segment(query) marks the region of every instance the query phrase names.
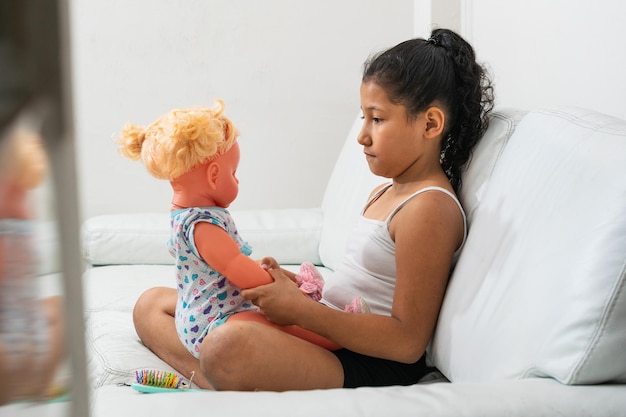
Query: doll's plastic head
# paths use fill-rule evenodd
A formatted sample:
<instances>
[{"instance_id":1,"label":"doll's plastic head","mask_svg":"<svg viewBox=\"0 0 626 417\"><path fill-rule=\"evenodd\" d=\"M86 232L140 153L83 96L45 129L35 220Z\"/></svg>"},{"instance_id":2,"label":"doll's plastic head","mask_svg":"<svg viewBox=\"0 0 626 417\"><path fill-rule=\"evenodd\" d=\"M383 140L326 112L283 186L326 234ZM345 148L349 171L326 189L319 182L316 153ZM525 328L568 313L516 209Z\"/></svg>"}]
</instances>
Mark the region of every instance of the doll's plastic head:
<instances>
[{"instance_id":1,"label":"doll's plastic head","mask_svg":"<svg viewBox=\"0 0 626 417\"><path fill-rule=\"evenodd\" d=\"M44 148L43 142L39 134L20 128L14 128L0 143L0 182L6 184L11 184L11 186L26 190L34 189L44 180L48 167L48 161L46 152Z\"/></svg>"},{"instance_id":2,"label":"doll's plastic head","mask_svg":"<svg viewBox=\"0 0 626 417\"><path fill-rule=\"evenodd\" d=\"M217 105L213 108L176 109L164 115L148 126L144 127L134 124L127 124L121 132L117 141L122 154L134 160L140 159L151 175L157 178L172 180L188 172L199 165L216 158L226 152L234 143L238 135L238 130L229 119L223 116L224 104L221 100L217 100Z\"/></svg>"}]
</instances>

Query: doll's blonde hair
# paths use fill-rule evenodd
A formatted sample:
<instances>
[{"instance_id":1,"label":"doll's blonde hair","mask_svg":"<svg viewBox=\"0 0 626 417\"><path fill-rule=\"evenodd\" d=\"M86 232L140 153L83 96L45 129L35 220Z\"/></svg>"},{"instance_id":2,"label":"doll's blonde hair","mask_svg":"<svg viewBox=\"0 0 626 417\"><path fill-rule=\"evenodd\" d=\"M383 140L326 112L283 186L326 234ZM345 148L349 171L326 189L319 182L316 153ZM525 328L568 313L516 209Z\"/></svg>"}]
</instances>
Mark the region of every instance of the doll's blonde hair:
<instances>
[{"instance_id":1,"label":"doll's blonde hair","mask_svg":"<svg viewBox=\"0 0 626 417\"><path fill-rule=\"evenodd\" d=\"M144 127L134 124L125 124L117 140L121 154L136 161L140 159L151 175L157 178L172 180L188 172L196 166L216 158L226 152L234 143L238 135L238 130L230 120L223 115L224 105L223 101L217 100L216 106L211 108L176 109L164 115L148 126Z\"/></svg>"}]
</instances>

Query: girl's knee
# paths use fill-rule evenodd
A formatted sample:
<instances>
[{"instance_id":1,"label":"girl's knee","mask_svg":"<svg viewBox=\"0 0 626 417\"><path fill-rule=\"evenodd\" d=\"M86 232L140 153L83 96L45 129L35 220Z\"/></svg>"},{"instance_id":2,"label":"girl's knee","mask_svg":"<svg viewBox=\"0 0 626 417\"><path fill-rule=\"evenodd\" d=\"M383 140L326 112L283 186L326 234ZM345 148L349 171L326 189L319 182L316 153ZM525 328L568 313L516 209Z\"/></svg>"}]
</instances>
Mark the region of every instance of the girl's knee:
<instances>
[{"instance_id":1,"label":"girl's knee","mask_svg":"<svg viewBox=\"0 0 626 417\"><path fill-rule=\"evenodd\" d=\"M253 356L251 351L254 347L254 334L257 330L258 324L241 321L233 321L224 324L208 333L201 345L200 356L200 364L201 372L216 390L245 390L246 374L253 365L247 359Z\"/></svg>"},{"instance_id":2,"label":"girl's knee","mask_svg":"<svg viewBox=\"0 0 626 417\"><path fill-rule=\"evenodd\" d=\"M139 321L141 324L141 319L147 316L154 307L154 288L150 288L141 294L135 304L133 308L133 320L136 327Z\"/></svg>"},{"instance_id":3,"label":"girl's knee","mask_svg":"<svg viewBox=\"0 0 626 417\"><path fill-rule=\"evenodd\" d=\"M162 313L166 312L166 302L169 294L172 290L170 288L158 287L154 287L145 291L140 295L133 308L133 319L136 321L144 317L150 317L151 314L158 313Z\"/></svg>"}]
</instances>

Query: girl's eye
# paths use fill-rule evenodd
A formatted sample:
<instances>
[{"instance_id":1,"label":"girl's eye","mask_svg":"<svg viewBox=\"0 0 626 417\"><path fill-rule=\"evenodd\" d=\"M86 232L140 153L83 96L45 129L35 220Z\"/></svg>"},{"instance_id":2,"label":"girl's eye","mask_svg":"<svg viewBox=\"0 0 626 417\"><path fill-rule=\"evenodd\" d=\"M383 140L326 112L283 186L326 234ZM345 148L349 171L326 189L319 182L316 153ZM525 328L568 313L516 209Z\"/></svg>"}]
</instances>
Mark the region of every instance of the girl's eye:
<instances>
[{"instance_id":1,"label":"girl's eye","mask_svg":"<svg viewBox=\"0 0 626 417\"><path fill-rule=\"evenodd\" d=\"M381 118L375 117L370 117L367 119L369 119L376 124L381 122L382 120ZM367 118L363 115L361 115L360 118L362 120L366 119Z\"/></svg>"}]
</instances>

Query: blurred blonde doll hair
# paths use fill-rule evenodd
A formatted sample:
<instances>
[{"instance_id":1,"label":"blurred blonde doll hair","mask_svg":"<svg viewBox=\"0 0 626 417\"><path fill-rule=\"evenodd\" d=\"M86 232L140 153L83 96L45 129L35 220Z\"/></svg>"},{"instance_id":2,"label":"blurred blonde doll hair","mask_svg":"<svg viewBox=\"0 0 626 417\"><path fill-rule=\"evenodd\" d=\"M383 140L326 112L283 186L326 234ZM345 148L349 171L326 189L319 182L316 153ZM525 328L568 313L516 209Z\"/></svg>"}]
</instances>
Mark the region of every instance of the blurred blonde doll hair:
<instances>
[{"instance_id":1,"label":"blurred blonde doll hair","mask_svg":"<svg viewBox=\"0 0 626 417\"><path fill-rule=\"evenodd\" d=\"M238 130L228 118L223 115L224 105L223 101L218 99L216 105L212 108L176 109L164 115L146 127L130 123L124 126L117 140L120 151L123 155L133 160L141 160L150 174L157 178L172 180L188 172L196 166L216 158L230 149L238 135Z\"/></svg>"}]
</instances>

